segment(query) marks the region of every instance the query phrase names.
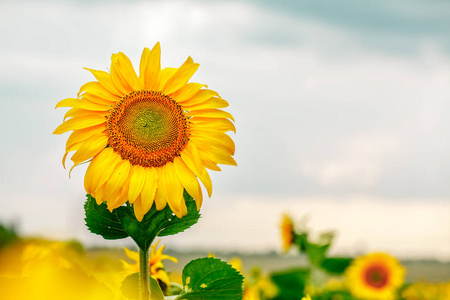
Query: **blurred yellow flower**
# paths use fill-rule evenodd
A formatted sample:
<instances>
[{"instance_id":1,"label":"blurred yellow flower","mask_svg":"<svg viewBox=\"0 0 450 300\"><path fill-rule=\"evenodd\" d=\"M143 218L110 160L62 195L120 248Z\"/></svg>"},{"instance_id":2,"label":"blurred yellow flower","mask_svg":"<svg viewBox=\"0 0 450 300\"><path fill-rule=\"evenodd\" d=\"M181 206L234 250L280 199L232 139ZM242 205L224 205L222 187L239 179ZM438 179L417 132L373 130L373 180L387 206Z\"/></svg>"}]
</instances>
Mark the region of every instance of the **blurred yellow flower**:
<instances>
[{"instance_id":1,"label":"blurred yellow flower","mask_svg":"<svg viewBox=\"0 0 450 300\"><path fill-rule=\"evenodd\" d=\"M248 275L244 277L244 300L261 300L270 299L276 296L278 292L277 286L266 276L263 273L261 269L257 267L253 267ZM235 265L239 264L236 257L234 263Z\"/></svg>"},{"instance_id":2,"label":"blurred yellow flower","mask_svg":"<svg viewBox=\"0 0 450 300\"><path fill-rule=\"evenodd\" d=\"M398 289L404 282L405 271L396 258L384 253L373 253L355 259L346 271L346 284L350 291L354 296L362 299L379 300L387 300L394 299Z\"/></svg>"},{"instance_id":3,"label":"blurred yellow flower","mask_svg":"<svg viewBox=\"0 0 450 300\"><path fill-rule=\"evenodd\" d=\"M242 269L242 262L240 258L238 257L232 257L229 262L232 267L242 274L243 270Z\"/></svg>"},{"instance_id":4,"label":"blurred yellow flower","mask_svg":"<svg viewBox=\"0 0 450 300\"><path fill-rule=\"evenodd\" d=\"M306 296L301 299L303 300L311 300L311 299L310 295L307 294Z\"/></svg>"},{"instance_id":5,"label":"blurred yellow flower","mask_svg":"<svg viewBox=\"0 0 450 300\"><path fill-rule=\"evenodd\" d=\"M221 171L217 164L236 165L234 158L235 144L225 132L236 131L232 114L220 109L228 106L228 102L221 98L217 92L206 88L205 84L187 83L199 67L190 57L178 68L160 68L160 46L158 42L151 51L146 47L142 53L138 77L128 57L124 53L112 54L110 72L88 69L96 79L83 85L78 94L78 98L68 98L59 102L55 107L71 107L65 116L62 124L55 129L54 134L60 134L70 131L74 131L67 140L63 166L69 152L75 151L71 159L74 163L72 168L85 162L90 162L86 172L84 184L86 191L96 199L98 204L107 201L108 209L112 210L128 202L133 205L136 217L140 222L154 202L158 210L162 210L167 204L176 216L181 217L188 212L183 197L184 189L197 201L197 209L201 207L203 197L198 178L202 182L210 197L212 192L212 182L206 169Z\"/></svg>"},{"instance_id":6,"label":"blurred yellow flower","mask_svg":"<svg viewBox=\"0 0 450 300\"><path fill-rule=\"evenodd\" d=\"M159 280L164 283L168 287L170 287L170 279L164 268L162 260L170 260L176 263L179 261L176 258L162 253L166 245L163 245L157 249L160 240L159 240L151 246L151 250L150 254L149 263L150 274L155 280ZM139 272L139 253L128 249L124 247L125 252L128 258L132 259L135 263L131 264L123 260L121 260L124 269L128 276L129 275Z\"/></svg>"},{"instance_id":7,"label":"blurred yellow flower","mask_svg":"<svg viewBox=\"0 0 450 300\"><path fill-rule=\"evenodd\" d=\"M402 291L402 297L406 300L450 300L450 282L442 283L431 283L419 282L410 285Z\"/></svg>"},{"instance_id":8,"label":"blurred yellow flower","mask_svg":"<svg viewBox=\"0 0 450 300\"><path fill-rule=\"evenodd\" d=\"M81 299L92 300L127 300L120 292L120 286L98 280L94 274L96 270L89 268L92 266L91 261L87 259L83 252L76 243L68 242L54 242L42 240L35 240L22 242L12 246L9 250L0 252L0 261L13 261L17 266L2 265L0 276L0 290L2 300L20 300L24 299L43 300L77 300ZM115 273L111 272L108 278L112 280Z\"/></svg>"},{"instance_id":9,"label":"blurred yellow flower","mask_svg":"<svg viewBox=\"0 0 450 300\"><path fill-rule=\"evenodd\" d=\"M290 249L293 243L294 239L294 228L292 219L286 214L283 214L281 225L281 229L282 247L283 251L286 252Z\"/></svg>"}]
</instances>

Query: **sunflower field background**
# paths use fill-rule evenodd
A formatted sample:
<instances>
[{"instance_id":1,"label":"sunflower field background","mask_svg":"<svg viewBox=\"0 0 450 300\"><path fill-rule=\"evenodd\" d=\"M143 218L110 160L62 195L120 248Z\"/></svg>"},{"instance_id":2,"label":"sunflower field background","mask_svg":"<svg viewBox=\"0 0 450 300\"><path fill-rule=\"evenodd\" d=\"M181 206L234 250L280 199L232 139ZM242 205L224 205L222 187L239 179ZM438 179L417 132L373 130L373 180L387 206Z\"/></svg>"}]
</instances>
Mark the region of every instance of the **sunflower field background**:
<instances>
[{"instance_id":1,"label":"sunflower field background","mask_svg":"<svg viewBox=\"0 0 450 300\"><path fill-rule=\"evenodd\" d=\"M129 237L114 241L102 239L119 233L98 229L86 214L105 208L97 216L106 216L107 209L126 209L141 222L153 206L161 214L167 213L180 234L155 238L149 248L150 287L158 299L175 299L182 290L186 299L196 299L189 287L207 288L195 277L208 267L230 275L229 285L236 288L243 279L243 299L269 300L294 299L373 299L432 300L450 299L450 138L450 4L443 0L355 1L274 1L148 1L6 0L0 2L0 83L1 119L0 299L136 299L139 250ZM65 157L64 153L80 149L64 131L63 118L84 120L94 115L99 120L111 112L110 103L153 96L162 111L170 106L181 133L179 148L166 160L129 157L132 166L121 164L129 177L96 176L118 162L111 159L88 169L91 158L102 152L114 152L100 125L92 123L89 132L74 126L65 129L92 136L77 155ZM155 48L160 50L161 76L145 68L154 65ZM183 115L197 118L197 128L184 131ZM83 85L95 79L107 86L108 97L94 85ZM76 98L79 91L89 94L83 108ZM162 177L154 191L147 183ZM159 137L159 124L147 134ZM182 172L184 181L167 181ZM205 119L214 118L217 122L211 126ZM197 156L190 144L202 150ZM108 131L116 132L111 120ZM159 173L166 161L170 167ZM136 109L136 116L147 107ZM97 111L87 115L84 109ZM200 167L208 169L208 178Z\"/></svg>"}]
</instances>

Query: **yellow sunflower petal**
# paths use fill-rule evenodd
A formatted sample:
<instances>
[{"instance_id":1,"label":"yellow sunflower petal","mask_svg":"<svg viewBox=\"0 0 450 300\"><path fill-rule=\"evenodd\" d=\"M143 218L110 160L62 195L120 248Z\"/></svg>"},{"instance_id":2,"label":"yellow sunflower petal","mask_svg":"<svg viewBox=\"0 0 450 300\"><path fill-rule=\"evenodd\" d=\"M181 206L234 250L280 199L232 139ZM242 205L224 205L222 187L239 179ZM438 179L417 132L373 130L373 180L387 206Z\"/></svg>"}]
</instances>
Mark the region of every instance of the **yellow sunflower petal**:
<instances>
[{"instance_id":1,"label":"yellow sunflower petal","mask_svg":"<svg viewBox=\"0 0 450 300\"><path fill-rule=\"evenodd\" d=\"M186 84L196 71L200 65L193 62L192 58L188 56L188 59L182 64L170 78L166 83L162 91L162 92L166 94L170 94L176 91Z\"/></svg>"},{"instance_id":2,"label":"yellow sunflower petal","mask_svg":"<svg viewBox=\"0 0 450 300\"><path fill-rule=\"evenodd\" d=\"M84 93L89 93L108 100L115 102L119 99L119 96L113 94L108 90L102 86L99 82L93 81L94 82L89 82L83 85L77 95L79 98L81 94L84 97Z\"/></svg>"},{"instance_id":3,"label":"yellow sunflower petal","mask_svg":"<svg viewBox=\"0 0 450 300\"><path fill-rule=\"evenodd\" d=\"M108 109L108 106L91 102L83 98L79 99L75 98L67 98L58 102L55 108L64 107L72 107L84 109L94 111L104 111Z\"/></svg>"},{"instance_id":4,"label":"yellow sunflower petal","mask_svg":"<svg viewBox=\"0 0 450 300\"><path fill-rule=\"evenodd\" d=\"M96 200L97 204L100 205L105 199L104 200L104 195L106 191L105 189L106 183L104 183L94 191L92 195Z\"/></svg>"},{"instance_id":5,"label":"yellow sunflower petal","mask_svg":"<svg viewBox=\"0 0 450 300\"><path fill-rule=\"evenodd\" d=\"M135 251L130 250L125 247L123 248L127 257L132 260L136 262L139 262L139 253Z\"/></svg>"},{"instance_id":6,"label":"yellow sunflower petal","mask_svg":"<svg viewBox=\"0 0 450 300\"><path fill-rule=\"evenodd\" d=\"M81 99L84 99L89 101L95 104L102 105L108 107L107 110L111 108L119 99L119 98L114 99L104 98L95 94L89 93L91 92L85 92L81 97Z\"/></svg>"},{"instance_id":7,"label":"yellow sunflower petal","mask_svg":"<svg viewBox=\"0 0 450 300\"><path fill-rule=\"evenodd\" d=\"M177 157L174 160L175 171L182 185L189 195L193 197L197 204L198 208L200 207L203 200L202 195L201 188L196 177L192 171L188 168L181 158Z\"/></svg>"},{"instance_id":8,"label":"yellow sunflower petal","mask_svg":"<svg viewBox=\"0 0 450 300\"><path fill-rule=\"evenodd\" d=\"M227 149L232 153L234 154L235 150L235 144L234 142L227 134L215 131L211 131L203 130L196 131L192 130L192 134L191 137L200 141L206 142L207 143L212 140L221 145Z\"/></svg>"},{"instance_id":9,"label":"yellow sunflower petal","mask_svg":"<svg viewBox=\"0 0 450 300\"><path fill-rule=\"evenodd\" d=\"M162 169L162 173L164 174L165 178L161 187L163 192L166 196L167 201L171 209L177 217L181 218L182 216L181 206L181 202L183 202L183 187L177 176L176 177L173 163L168 162Z\"/></svg>"},{"instance_id":10,"label":"yellow sunflower petal","mask_svg":"<svg viewBox=\"0 0 450 300\"><path fill-rule=\"evenodd\" d=\"M189 106L184 104L184 108L187 110L196 110L207 109L220 108L224 108L229 106L229 103L225 100L221 98L217 97L213 97L210 99L202 103L196 104Z\"/></svg>"},{"instance_id":11,"label":"yellow sunflower petal","mask_svg":"<svg viewBox=\"0 0 450 300\"><path fill-rule=\"evenodd\" d=\"M163 69L162 69L159 74L159 84L157 90L162 90L166 83L169 79L177 70L176 68L168 67Z\"/></svg>"},{"instance_id":12,"label":"yellow sunflower petal","mask_svg":"<svg viewBox=\"0 0 450 300\"><path fill-rule=\"evenodd\" d=\"M208 193L208 196L211 197L212 193L212 183L209 175L207 171L206 170L202 170L204 171L199 175L199 178L205 187Z\"/></svg>"},{"instance_id":13,"label":"yellow sunflower petal","mask_svg":"<svg viewBox=\"0 0 450 300\"><path fill-rule=\"evenodd\" d=\"M99 188L109 179L117 164L121 161L121 157L117 154L111 148L107 148L95 156L89 165L85 175L85 188L88 193L91 194Z\"/></svg>"},{"instance_id":14,"label":"yellow sunflower petal","mask_svg":"<svg viewBox=\"0 0 450 300\"><path fill-rule=\"evenodd\" d=\"M104 71L90 69L88 68L83 68L91 72L100 84L109 91L113 94L118 96L120 97L124 95L116 88L116 87L113 82L110 74Z\"/></svg>"},{"instance_id":15,"label":"yellow sunflower petal","mask_svg":"<svg viewBox=\"0 0 450 300\"><path fill-rule=\"evenodd\" d=\"M146 213L140 194L134 201L133 203L133 207L136 218L140 223Z\"/></svg>"},{"instance_id":16,"label":"yellow sunflower petal","mask_svg":"<svg viewBox=\"0 0 450 300\"><path fill-rule=\"evenodd\" d=\"M107 191L105 195L106 198L110 198L110 196L118 192L119 192L129 176L131 165L128 160L122 160L116 167L106 184L106 189ZM111 201L111 205L113 205L115 201ZM120 197L120 194L117 196Z\"/></svg>"},{"instance_id":17,"label":"yellow sunflower petal","mask_svg":"<svg viewBox=\"0 0 450 300\"><path fill-rule=\"evenodd\" d=\"M143 209L146 213L148 212L153 204L158 183L158 176L157 171L153 168L145 168L146 177L144 186L142 189L141 194L141 198Z\"/></svg>"},{"instance_id":18,"label":"yellow sunflower petal","mask_svg":"<svg viewBox=\"0 0 450 300\"><path fill-rule=\"evenodd\" d=\"M105 148L108 143L108 137L104 134L98 134L100 135L95 135L84 141L80 148L75 152L71 159L76 165L87 160L93 157L99 153Z\"/></svg>"},{"instance_id":19,"label":"yellow sunflower petal","mask_svg":"<svg viewBox=\"0 0 450 300\"><path fill-rule=\"evenodd\" d=\"M200 110L192 110L190 111L186 114L189 118L190 116L197 117L206 117L219 118L221 117L230 119L234 121L234 117L229 113L225 111L223 111L219 109L202 109Z\"/></svg>"},{"instance_id":20,"label":"yellow sunflower petal","mask_svg":"<svg viewBox=\"0 0 450 300\"><path fill-rule=\"evenodd\" d=\"M121 69L119 65L119 55L117 54L112 54L111 59L111 65L110 69L111 75L112 80L117 89L124 95L125 95L132 91L132 89L125 78L124 77L121 71Z\"/></svg>"},{"instance_id":21,"label":"yellow sunflower petal","mask_svg":"<svg viewBox=\"0 0 450 300\"><path fill-rule=\"evenodd\" d=\"M155 201L156 209L158 210L163 210L167 203L162 191L163 190L159 187L160 183L160 179L158 179L158 187L155 193ZM159 172L158 175L159 177Z\"/></svg>"},{"instance_id":22,"label":"yellow sunflower petal","mask_svg":"<svg viewBox=\"0 0 450 300\"><path fill-rule=\"evenodd\" d=\"M201 149L199 149L199 152L201 156L202 162L206 169L207 168L216 171L221 171L221 170L217 165L218 162L216 158L213 154L208 151Z\"/></svg>"},{"instance_id":23,"label":"yellow sunflower petal","mask_svg":"<svg viewBox=\"0 0 450 300\"><path fill-rule=\"evenodd\" d=\"M154 169L157 171L158 179L158 187L155 193L155 203L157 210L161 210L165 207L167 203L166 198L165 191L162 186L165 185L165 175L161 167L157 168Z\"/></svg>"},{"instance_id":24,"label":"yellow sunflower petal","mask_svg":"<svg viewBox=\"0 0 450 300\"><path fill-rule=\"evenodd\" d=\"M208 89L204 89L199 91L190 98L189 98L185 100L180 99L179 102L183 105L193 105L197 104L202 103L212 98L212 97L219 96L219 94L215 91Z\"/></svg>"},{"instance_id":25,"label":"yellow sunflower petal","mask_svg":"<svg viewBox=\"0 0 450 300\"><path fill-rule=\"evenodd\" d=\"M68 120L64 122L56 128L53 134L61 134L69 131L82 129L98 125L106 122L106 120L104 116L98 115L96 116L90 116L73 118Z\"/></svg>"},{"instance_id":26,"label":"yellow sunflower petal","mask_svg":"<svg viewBox=\"0 0 450 300\"><path fill-rule=\"evenodd\" d=\"M117 61L120 68L120 70L125 80L131 88L133 90L140 90L143 88L142 87L130 60L129 59L124 53L120 52L119 52L117 56L118 57L118 61Z\"/></svg>"},{"instance_id":27,"label":"yellow sunflower petal","mask_svg":"<svg viewBox=\"0 0 450 300\"><path fill-rule=\"evenodd\" d=\"M73 145L75 144L86 140L92 136L98 134L102 133L104 131L105 127L105 126L101 124L99 125L79 130L73 131L70 135L66 143L66 152Z\"/></svg>"},{"instance_id":28,"label":"yellow sunflower petal","mask_svg":"<svg viewBox=\"0 0 450 300\"><path fill-rule=\"evenodd\" d=\"M197 176L202 173L203 169L200 155L199 154L198 150L195 145L194 143L189 143L184 151L180 153L186 152L189 156L195 167L196 172L193 171L195 170L190 169L194 172ZM188 161L186 160L182 159L185 161Z\"/></svg>"},{"instance_id":29,"label":"yellow sunflower petal","mask_svg":"<svg viewBox=\"0 0 450 300\"><path fill-rule=\"evenodd\" d=\"M208 86L203 84L197 83L187 83L182 87L174 93L173 92L172 97L178 102L182 102L188 99L189 99L199 92L202 87L206 87Z\"/></svg>"},{"instance_id":30,"label":"yellow sunflower petal","mask_svg":"<svg viewBox=\"0 0 450 300\"><path fill-rule=\"evenodd\" d=\"M137 165L136 165L132 167L132 170L129 191L128 195L128 199L130 203L133 203L135 200L139 195L140 194L145 183L146 177L146 173L144 167Z\"/></svg>"},{"instance_id":31,"label":"yellow sunflower petal","mask_svg":"<svg viewBox=\"0 0 450 300\"><path fill-rule=\"evenodd\" d=\"M197 117L195 118L191 118L189 121L192 123L197 125L198 127L203 128L209 130L216 130L224 132L232 131L236 134L236 128L234 124L229 119L219 118L207 118Z\"/></svg>"},{"instance_id":32,"label":"yellow sunflower petal","mask_svg":"<svg viewBox=\"0 0 450 300\"><path fill-rule=\"evenodd\" d=\"M158 87L158 77L161 70L160 61L160 45L158 41L151 51L145 49L142 55L143 59L141 60L140 73L140 77L141 83L144 89L154 89Z\"/></svg>"},{"instance_id":33,"label":"yellow sunflower petal","mask_svg":"<svg viewBox=\"0 0 450 300\"><path fill-rule=\"evenodd\" d=\"M119 195L115 200L115 201L108 204L108 210L109 208L113 209L118 207L124 204L128 201L128 193L130 182L131 175L130 177L130 175L126 178L125 182L121 188Z\"/></svg>"},{"instance_id":34,"label":"yellow sunflower petal","mask_svg":"<svg viewBox=\"0 0 450 300\"><path fill-rule=\"evenodd\" d=\"M83 117L95 117L100 116L106 118L106 116L109 114L105 111L96 111L88 110L77 108L71 108L64 116L63 122L64 121L68 118Z\"/></svg>"}]
</instances>

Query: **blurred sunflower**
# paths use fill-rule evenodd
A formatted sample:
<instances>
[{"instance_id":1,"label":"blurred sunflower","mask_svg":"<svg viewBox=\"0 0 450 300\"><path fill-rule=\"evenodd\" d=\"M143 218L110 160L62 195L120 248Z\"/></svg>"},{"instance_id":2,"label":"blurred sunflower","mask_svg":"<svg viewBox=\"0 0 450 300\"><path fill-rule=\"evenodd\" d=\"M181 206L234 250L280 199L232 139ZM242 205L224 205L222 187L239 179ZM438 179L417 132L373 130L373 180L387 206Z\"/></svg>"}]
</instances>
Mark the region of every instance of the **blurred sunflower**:
<instances>
[{"instance_id":1,"label":"blurred sunflower","mask_svg":"<svg viewBox=\"0 0 450 300\"><path fill-rule=\"evenodd\" d=\"M436 283L418 282L410 285L402 291L402 297L406 300L450 300L450 282L444 283Z\"/></svg>"},{"instance_id":2,"label":"blurred sunflower","mask_svg":"<svg viewBox=\"0 0 450 300\"><path fill-rule=\"evenodd\" d=\"M164 268L162 260L170 260L176 263L179 261L176 258L162 253L166 245L163 245L157 249L160 241L159 240L151 246L151 249L149 262L150 274L154 279L162 282L168 287L170 287L170 281L169 277ZM128 258L132 259L136 263L131 264L121 259L125 272L129 275L139 272L139 253L128 249L124 248L126 254Z\"/></svg>"},{"instance_id":3,"label":"blurred sunflower","mask_svg":"<svg viewBox=\"0 0 450 300\"><path fill-rule=\"evenodd\" d=\"M282 247L283 251L286 252L290 249L294 241L294 228L292 219L286 214L283 214L281 225L281 229Z\"/></svg>"},{"instance_id":4,"label":"blurred sunflower","mask_svg":"<svg viewBox=\"0 0 450 300\"><path fill-rule=\"evenodd\" d=\"M220 109L228 106L228 102L221 98L218 93L199 83L187 83L199 66L190 56L179 68L165 68L161 70L160 61L160 46L158 42L151 51L146 47L142 54L138 76L127 56L122 53L112 54L110 72L87 69L93 74L97 81L88 82L81 87L77 98L68 98L59 102L55 107L72 107L65 115L63 123L55 129L54 134L60 134L70 131L74 131L67 140L63 166L69 152L75 151L71 159L74 163L72 168L86 162L90 163L85 175L84 185L87 192L95 198L98 204L107 201L108 209L112 210L128 202L133 205L136 217L140 222L154 202L158 210L163 209L167 203L176 216L181 217L188 212L183 199L184 188L196 201L198 209L202 203L202 192L198 179L202 182L211 197L212 185L207 169L221 171L217 164L237 165L233 157L235 150L234 142L225 132L236 131L231 114Z\"/></svg>"},{"instance_id":5,"label":"blurred sunflower","mask_svg":"<svg viewBox=\"0 0 450 300\"><path fill-rule=\"evenodd\" d=\"M355 259L346 271L346 283L350 291L354 296L362 299L381 300L395 299L397 289L404 283L404 279L405 271L396 258L384 253L374 253Z\"/></svg>"}]
</instances>

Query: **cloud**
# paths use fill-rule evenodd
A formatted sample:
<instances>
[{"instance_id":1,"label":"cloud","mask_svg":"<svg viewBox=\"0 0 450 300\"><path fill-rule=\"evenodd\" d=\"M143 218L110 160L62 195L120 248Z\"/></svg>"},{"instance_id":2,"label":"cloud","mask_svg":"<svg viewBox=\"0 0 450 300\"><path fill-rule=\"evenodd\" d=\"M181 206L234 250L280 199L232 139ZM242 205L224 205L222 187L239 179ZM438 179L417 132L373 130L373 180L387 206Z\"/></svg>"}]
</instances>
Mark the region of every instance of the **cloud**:
<instances>
[{"instance_id":1,"label":"cloud","mask_svg":"<svg viewBox=\"0 0 450 300\"><path fill-rule=\"evenodd\" d=\"M365 190L376 186L385 171L386 160L398 151L399 141L392 137L360 137L358 138L352 138L348 141L341 143L342 153L330 159L312 161L308 160L301 163L301 168L305 175L309 176L316 180L323 186L327 188L351 187L354 190Z\"/></svg>"},{"instance_id":2,"label":"cloud","mask_svg":"<svg viewBox=\"0 0 450 300\"><path fill-rule=\"evenodd\" d=\"M384 198L393 206L386 206L411 224L412 220L405 215L410 206L408 200L417 199L434 207L425 211L428 232L439 232L434 238L446 240L443 229L447 223L431 218L435 211L438 217L445 209L439 202L450 194L448 157L450 120L445 114L450 108L450 57L446 47L448 30L438 25L447 11L427 5L425 28L415 26L408 29L400 22L406 18L409 24L421 16L420 9L406 5L372 2L357 5L363 14L354 13L345 2L336 15L331 14L333 5L322 11L319 4L301 10L292 2L282 2L286 7L275 8L255 2L189 1L109 1L61 2L51 1L27 2L12 1L2 4L0 34L0 92L2 115L0 132L2 136L1 158L2 218L21 217L24 232L44 233L56 223L63 224L62 235L82 231L83 167L75 169L70 180L60 164L66 136L52 136L51 132L62 120L63 110L53 111L54 105L63 98L75 96L80 86L94 78L81 67L108 70L111 54L123 50L137 66L143 47L152 47L158 40L162 42L162 66L178 66L190 55L202 65L192 80L208 84L230 103L229 111L235 116L238 133L234 136L238 168L224 167L224 172L212 173L215 197L231 207L205 206L205 216L218 216L216 225L207 222L196 237L188 236L183 245L209 245L221 236L213 232L220 229L231 247L233 238L243 235L236 247L269 249L275 245L278 212L292 204L300 216L303 210L297 202L307 198L312 208L316 200L311 195L335 194L351 197L357 192L367 195L364 199ZM348 202L335 204L339 200L323 200L313 215L345 208ZM417 225L398 228L398 235L409 237L398 249L407 249ZM242 215L248 217L247 223L240 219L241 231L236 227L227 233L227 219ZM375 230L376 246L396 244ZM414 253L435 253L425 243L411 248ZM354 223L364 221L347 211L342 213ZM78 223L64 223L65 216L77 215ZM259 230L270 233L271 239L260 239ZM432 242L436 249L448 249L448 245ZM338 228L344 234L353 227L348 224ZM411 215L417 216L421 209L413 206ZM413 10L414 16L405 17L405 11ZM382 217L381 203L376 216ZM390 216L390 225L394 225L395 216ZM208 232L214 237L199 238ZM288 199L277 209L281 199ZM340 223L329 213L330 220ZM243 195L254 195L247 201ZM271 210L277 213L267 218Z\"/></svg>"}]
</instances>

